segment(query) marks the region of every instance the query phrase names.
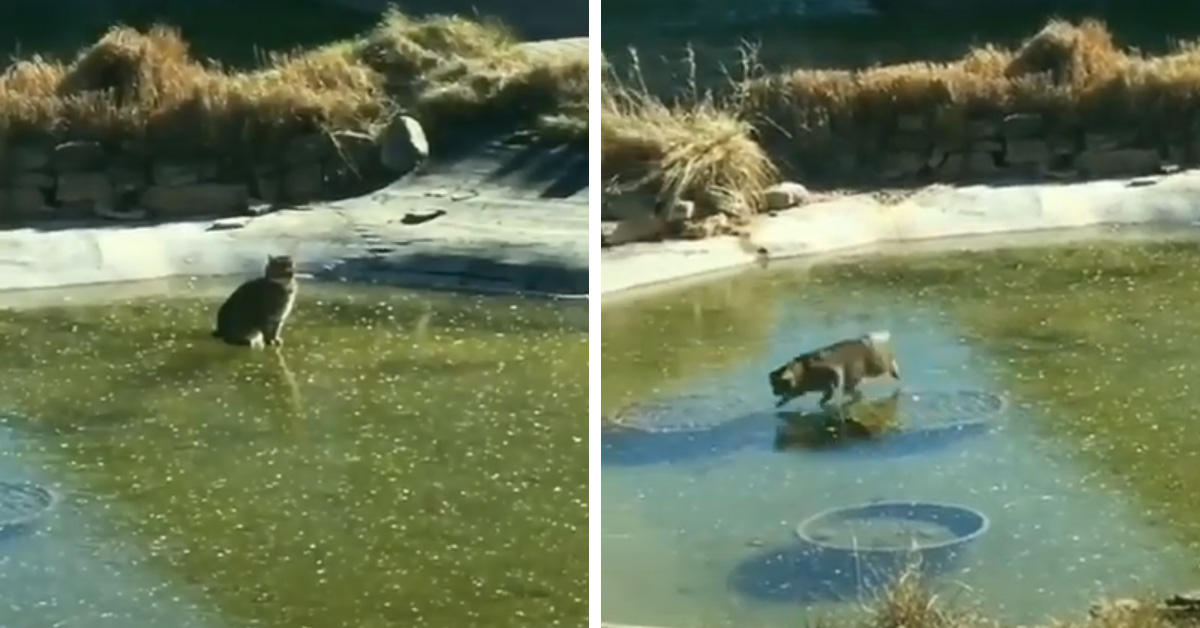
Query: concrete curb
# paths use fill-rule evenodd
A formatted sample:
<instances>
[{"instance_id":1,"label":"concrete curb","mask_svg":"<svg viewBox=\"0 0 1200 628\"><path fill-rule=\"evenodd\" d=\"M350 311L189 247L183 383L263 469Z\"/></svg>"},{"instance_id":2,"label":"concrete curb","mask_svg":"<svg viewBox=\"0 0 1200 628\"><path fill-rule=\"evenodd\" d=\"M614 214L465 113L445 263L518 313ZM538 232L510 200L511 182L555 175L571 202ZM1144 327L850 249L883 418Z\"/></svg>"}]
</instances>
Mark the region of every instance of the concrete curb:
<instances>
[{"instance_id":1,"label":"concrete curb","mask_svg":"<svg viewBox=\"0 0 1200 628\"><path fill-rule=\"evenodd\" d=\"M587 298L589 273L586 256L550 244L489 242L453 243L434 237L420 242L400 243L392 253L374 253L372 247L330 234L316 234L307 238L279 234L273 237L240 237L236 231L209 231L209 222L135 227L91 227L56 231L20 230L0 233L0 291L63 288L83 285L154 280L180 276L197 277L258 274L268 254L289 253L297 258L300 271L326 281L373 283L418 288L558 298Z\"/></svg>"},{"instance_id":2,"label":"concrete curb","mask_svg":"<svg viewBox=\"0 0 1200 628\"><path fill-rule=\"evenodd\" d=\"M769 250L772 260L839 256L880 250L884 247L925 243L925 250L950 249L964 246L964 238L981 239L975 246L994 247L1016 245L1038 233L1103 226L1159 226L1194 227L1200 224L1200 171L1189 171L1165 177L1050 185L942 187L929 188L897 204L885 206L866 196L848 197L783 212L758 224L750 240ZM755 263L757 257L732 237L707 240L628 245L602 252L601 295L606 301L632 297L646 289L673 282L742 269Z\"/></svg>"}]
</instances>

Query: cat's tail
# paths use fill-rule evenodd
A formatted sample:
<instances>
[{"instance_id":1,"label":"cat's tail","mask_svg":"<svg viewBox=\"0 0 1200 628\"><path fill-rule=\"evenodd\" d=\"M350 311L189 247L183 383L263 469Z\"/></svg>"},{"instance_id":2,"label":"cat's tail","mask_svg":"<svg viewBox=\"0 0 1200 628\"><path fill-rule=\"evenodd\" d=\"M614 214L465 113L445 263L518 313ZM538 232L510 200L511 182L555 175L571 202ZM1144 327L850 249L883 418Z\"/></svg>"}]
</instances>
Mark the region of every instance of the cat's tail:
<instances>
[{"instance_id":1,"label":"cat's tail","mask_svg":"<svg viewBox=\"0 0 1200 628\"><path fill-rule=\"evenodd\" d=\"M868 333L863 336L864 340L871 344L884 344L889 342L891 338L890 332L886 330L876 330Z\"/></svg>"}]
</instances>

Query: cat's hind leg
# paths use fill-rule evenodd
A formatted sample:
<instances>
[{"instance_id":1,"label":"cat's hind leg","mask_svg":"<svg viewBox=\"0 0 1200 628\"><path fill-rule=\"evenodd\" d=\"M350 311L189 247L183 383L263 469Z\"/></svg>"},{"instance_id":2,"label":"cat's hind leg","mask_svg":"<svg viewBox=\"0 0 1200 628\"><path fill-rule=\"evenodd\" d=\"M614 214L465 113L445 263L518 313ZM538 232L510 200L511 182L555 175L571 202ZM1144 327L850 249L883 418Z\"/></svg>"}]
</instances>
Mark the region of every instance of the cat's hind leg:
<instances>
[{"instance_id":1,"label":"cat's hind leg","mask_svg":"<svg viewBox=\"0 0 1200 628\"><path fill-rule=\"evenodd\" d=\"M232 334L224 334L214 333L213 335L219 338L225 343L229 345L256 348L260 348L264 345L262 333L254 332L253 333L236 335Z\"/></svg>"}]
</instances>

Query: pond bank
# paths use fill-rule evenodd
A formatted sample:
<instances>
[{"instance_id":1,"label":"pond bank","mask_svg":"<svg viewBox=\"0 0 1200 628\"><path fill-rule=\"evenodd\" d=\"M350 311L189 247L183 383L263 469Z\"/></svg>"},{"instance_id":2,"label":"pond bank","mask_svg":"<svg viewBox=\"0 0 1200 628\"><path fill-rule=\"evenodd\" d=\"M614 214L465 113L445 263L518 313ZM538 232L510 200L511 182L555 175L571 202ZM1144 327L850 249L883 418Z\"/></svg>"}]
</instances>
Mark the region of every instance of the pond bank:
<instances>
[{"instance_id":1,"label":"pond bank","mask_svg":"<svg viewBox=\"0 0 1200 628\"><path fill-rule=\"evenodd\" d=\"M420 176L410 176L373 193L340 201L299 206L258 216L168 224L104 223L73 225L49 223L35 227L0 231L0 291L61 288L94 284L153 280L173 277L259 274L267 254L292 254L303 271L320 279L380 283L471 292L513 293L586 299L588 291L587 185L581 182L550 198L545 186L528 183L524 169L511 167L511 161L528 158L520 148L492 147L474 157L435 167ZM569 165L550 186L578 177L569 172L587 168L585 155L565 158ZM559 150L547 158L565 160Z\"/></svg>"},{"instance_id":2,"label":"pond bank","mask_svg":"<svg viewBox=\"0 0 1200 628\"><path fill-rule=\"evenodd\" d=\"M760 220L754 227L749 241L768 250L770 261L865 252L885 246L924 243L927 247L949 249L962 247L967 237L977 246L990 247L1007 246L1027 239L1072 238L1094 234L1080 228L1108 226L1194 226L1200 222L1200 171L1187 171L1165 176L1064 184L1039 184L1004 186L928 187L898 203L884 205L867 195L851 196L789 210ZM692 278L737 270L755 264L759 256L734 237L723 237L696 241L673 241L624 245L603 252L600 295L606 299L631 297L645 289Z\"/></svg>"}]
</instances>

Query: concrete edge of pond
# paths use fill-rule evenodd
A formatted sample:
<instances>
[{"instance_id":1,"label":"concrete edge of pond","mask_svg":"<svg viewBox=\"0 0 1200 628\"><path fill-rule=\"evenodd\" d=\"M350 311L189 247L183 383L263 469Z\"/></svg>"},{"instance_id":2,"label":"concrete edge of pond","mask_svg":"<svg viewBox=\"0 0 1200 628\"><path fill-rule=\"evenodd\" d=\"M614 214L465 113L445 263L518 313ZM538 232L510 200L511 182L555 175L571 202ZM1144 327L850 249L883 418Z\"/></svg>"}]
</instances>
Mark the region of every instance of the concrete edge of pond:
<instances>
[{"instance_id":1,"label":"concrete edge of pond","mask_svg":"<svg viewBox=\"0 0 1200 628\"><path fill-rule=\"evenodd\" d=\"M894 205L884 205L867 196L852 196L790 210L762 220L750 239L755 245L767 248L772 262L788 259L810 260L896 250L917 245L925 251L953 250L964 247L970 238L972 247L991 248L1076 239L1100 235L1099 227L1200 227L1200 171L1187 171L1168 176L1145 179L1003 186L930 187ZM695 241L675 241L626 245L603 252L600 294L607 303L632 298L653 290L742 271L756 263L757 256L732 237Z\"/></svg>"},{"instance_id":2,"label":"concrete edge of pond","mask_svg":"<svg viewBox=\"0 0 1200 628\"><path fill-rule=\"evenodd\" d=\"M420 189L386 189L369 196L249 217L153 225L121 223L35 227L0 231L0 292L50 289L166 279L175 277L258 276L269 253L294 255L301 270L318 280L380 284L462 292L587 299L589 284L586 196L581 200L534 201L481 194L467 201L425 197ZM440 210L446 213L419 225L402 220L409 209L429 216Z\"/></svg>"}]
</instances>

